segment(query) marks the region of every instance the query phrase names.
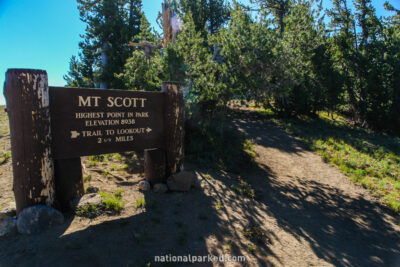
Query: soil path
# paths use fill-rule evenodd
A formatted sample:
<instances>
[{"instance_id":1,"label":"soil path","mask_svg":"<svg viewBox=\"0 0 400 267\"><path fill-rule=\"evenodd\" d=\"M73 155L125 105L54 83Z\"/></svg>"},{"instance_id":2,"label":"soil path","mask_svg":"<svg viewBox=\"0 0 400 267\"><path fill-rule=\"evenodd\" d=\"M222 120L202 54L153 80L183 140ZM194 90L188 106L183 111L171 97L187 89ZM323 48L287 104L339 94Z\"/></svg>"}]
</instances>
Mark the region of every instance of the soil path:
<instances>
[{"instance_id":1,"label":"soil path","mask_svg":"<svg viewBox=\"0 0 400 267\"><path fill-rule=\"evenodd\" d=\"M261 188L265 195L262 204L252 210L247 210L248 214L264 222L264 228L270 235L271 242L268 261L274 265L295 266L400 266L400 235L399 218L377 202L367 190L353 183L337 169L323 162L320 156L308 150L302 142L290 136L272 124L262 120L250 112L244 112L240 118L233 121L236 128L256 143L255 151L258 155L256 159L256 166L247 174L254 187Z\"/></svg>"},{"instance_id":2,"label":"soil path","mask_svg":"<svg viewBox=\"0 0 400 267\"><path fill-rule=\"evenodd\" d=\"M364 189L354 184L336 169L323 162L318 155L307 150L302 143L268 122L258 118L247 112L243 112L233 120L233 127L255 141L257 156L255 164L238 174L201 170L193 163L184 167L196 171L198 180L195 188L187 193L170 193L159 195L151 192L145 193L138 191L137 184L142 179L142 163L129 155L90 167L87 158L83 160L86 166L85 173L92 175L87 184L99 187L102 192L114 192L121 188L126 206L122 213L117 215L102 215L94 219L89 219L66 214L66 222L39 235L31 236L16 236L0 240L0 267L5 266L142 266L153 261L155 255L188 255L203 256L207 255L246 256L246 263L228 263L206 262L196 266L400 266L400 233L399 218L383 207ZM0 166L0 206L12 200L11 184L12 178L10 162ZM237 185L239 176L249 182L254 189L260 191L261 197L258 201L243 197L232 190L232 185ZM266 245L254 244L244 236L243 229L250 224L255 225L265 231L268 241ZM130 164L128 170L114 171L115 167L124 164L124 160ZM135 207L135 201L143 198L147 203L146 208ZM151 263L151 266L177 266ZM103 169L114 175L102 175ZM184 263L178 266L189 266Z\"/></svg>"}]
</instances>

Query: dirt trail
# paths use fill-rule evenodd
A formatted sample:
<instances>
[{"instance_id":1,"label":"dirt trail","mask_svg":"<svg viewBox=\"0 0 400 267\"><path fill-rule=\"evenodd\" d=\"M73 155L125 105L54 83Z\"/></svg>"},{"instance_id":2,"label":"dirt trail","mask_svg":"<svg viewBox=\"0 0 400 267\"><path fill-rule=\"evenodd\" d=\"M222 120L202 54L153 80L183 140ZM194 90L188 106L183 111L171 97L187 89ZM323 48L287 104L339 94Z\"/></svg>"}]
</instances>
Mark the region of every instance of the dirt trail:
<instances>
[{"instance_id":1,"label":"dirt trail","mask_svg":"<svg viewBox=\"0 0 400 267\"><path fill-rule=\"evenodd\" d=\"M194 163L186 164L185 168L196 171L198 179L197 186L188 193L171 193L160 195L150 192L144 194L137 189L137 183L141 180L140 171L118 173L118 177L100 175L96 170L109 170L119 162L105 162L86 170L93 176L89 184L98 186L101 191L112 192L122 188L126 209L117 216L103 215L92 220L68 215L64 224L37 236L18 236L0 240L0 266L140 266L153 261L155 255L217 255L246 256L246 263L204 263L197 266L400 266L400 233L399 218L383 207L364 189L352 183L336 169L323 162L318 155L307 150L303 144L268 122L255 118L249 113L242 113L242 118L233 119L234 127L256 142L257 157L254 166L237 174L198 169ZM239 176L249 182L254 189L262 191L262 199L254 200L237 195L231 186L236 185ZM264 230L269 241L266 245L254 244L243 235L243 228L250 224L257 225ZM8 163L1 166L0 184L7 185L1 188L10 191L11 180L10 167ZM143 197L148 205L145 209L135 207L134 202ZM6 192L7 200L12 193Z\"/></svg>"},{"instance_id":2,"label":"dirt trail","mask_svg":"<svg viewBox=\"0 0 400 267\"><path fill-rule=\"evenodd\" d=\"M243 119L235 119L233 125L247 137L254 140L256 144L255 150L258 155L256 160L257 166L248 174L253 186L262 188L266 196L258 209L254 209L254 214L265 212L264 218L260 217L260 223L263 219L265 230L271 234L272 243L269 247L271 255L266 258L275 265L294 266L400 266L400 235L399 218L377 202L367 190L353 183L337 169L323 162L318 155L308 150L302 142L286 134L282 130L250 113L243 113ZM259 210L265 206L265 210Z\"/></svg>"}]
</instances>

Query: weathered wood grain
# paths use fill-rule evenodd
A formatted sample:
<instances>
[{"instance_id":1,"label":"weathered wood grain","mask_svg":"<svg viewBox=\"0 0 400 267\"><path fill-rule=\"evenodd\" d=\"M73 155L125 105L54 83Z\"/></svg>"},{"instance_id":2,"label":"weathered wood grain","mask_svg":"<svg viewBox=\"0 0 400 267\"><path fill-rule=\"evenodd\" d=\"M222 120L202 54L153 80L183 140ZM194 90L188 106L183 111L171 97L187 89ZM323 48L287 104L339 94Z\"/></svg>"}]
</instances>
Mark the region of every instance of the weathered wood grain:
<instances>
[{"instance_id":1,"label":"weathered wood grain","mask_svg":"<svg viewBox=\"0 0 400 267\"><path fill-rule=\"evenodd\" d=\"M14 191L16 203L17 214L25 208L37 204L53 205L55 196L54 173L54 166L51 147L52 138L50 124L49 96L48 77L46 71L40 70L18 69L9 69L6 74L6 78L4 88L4 93L6 100L10 126L11 144L14 184Z\"/></svg>"}]
</instances>

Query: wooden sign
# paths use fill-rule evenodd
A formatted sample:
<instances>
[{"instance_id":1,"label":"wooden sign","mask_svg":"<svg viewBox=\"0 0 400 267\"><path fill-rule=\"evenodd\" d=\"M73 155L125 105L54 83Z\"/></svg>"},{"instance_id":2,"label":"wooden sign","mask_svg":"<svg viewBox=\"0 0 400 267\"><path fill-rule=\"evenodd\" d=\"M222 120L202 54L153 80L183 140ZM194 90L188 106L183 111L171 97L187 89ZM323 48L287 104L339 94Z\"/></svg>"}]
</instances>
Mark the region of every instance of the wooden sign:
<instances>
[{"instance_id":1,"label":"wooden sign","mask_svg":"<svg viewBox=\"0 0 400 267\"><path fill-rule=\"evenodd\" d=\"M184 116L185 106L182 89L183 84L172 82L162 82L161 92L148 92L52 87L48 86L47 72L43 70L17 69L8 69L3 93L6 98L10 129L14 185L13 185L18 215L24 208L38 204L52 205L62 209L67 209L71 200L82 196L84 192L80 156L129 151L145 151L145 177L152 183L166 182L166 178L182 169L184 157Z\"/></svg>"},{"instance_id":2,"label":"wooden sign","mask_svg":"<svg viewBox=\"0 0 400 267\"><path fill-rule=\"evenodd\" d=\"M90 155L129 151L137 151L152 148L163 148L165 139L164 132L164 103L165 95L160 92L149 92L118 90L85 89L79 88L50 87L50 110L52 138L52 150L54 159L64 159Z\"/></svg>"}]
</instances>

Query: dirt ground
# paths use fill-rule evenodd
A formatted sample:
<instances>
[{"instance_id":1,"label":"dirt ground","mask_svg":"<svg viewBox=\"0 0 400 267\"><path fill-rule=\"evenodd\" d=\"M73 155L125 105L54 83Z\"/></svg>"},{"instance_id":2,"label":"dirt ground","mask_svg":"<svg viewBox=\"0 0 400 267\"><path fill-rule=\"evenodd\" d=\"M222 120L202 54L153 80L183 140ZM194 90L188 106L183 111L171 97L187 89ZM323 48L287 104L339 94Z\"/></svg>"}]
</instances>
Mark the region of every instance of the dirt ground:
<instances>
[{"instance_id":1,"label":"dirt ground","mask_svg":"<svg viewBox=\"0 0 400 267\"><path fill-rule=\"evenodd\" d=\"M112 160L90 167L87 157L83 159L86 175L91 175L91 179L86 184L95 185L105 192L114 192L121 188L126 206L121 215L103 215L92 220L66 214L66 223L35 236L17 236L0 240L0 266L144 266L158 255L245 255L246 263L203 263L196 266L400 266L400 218L382 206L364 189L354 184L336 169L323 162L319 156L307 150L303 144L268 122L258 118L251 113L244 111L233 120L233 126L255 142L256 162L240 174L234 174L196 168L195 162L187 163L185 168L196 172L198 182L189 193L170 193L159 195L151 192L143 194L136 186L142 179L141 158L132 158L130 154L125 155L122 160L130 159L127 171L116 171L114 167L124 164L119 160ZM0 165L0 207L13 200L11 162ZM240 196L232 190L232 185L236 184L239 176L249 182L253 188L261 192L261 199L254 200ZM248 224L257 225L265 231L268 242L264 245L253 243L244 236L243 230ZM0 137L0 148L9 149L8 138L6 133ZM134 202L143 197L148 204L146 208L136 208ZM111 174L105 175L104 169Z\"/></svg>"}]
</instances>

